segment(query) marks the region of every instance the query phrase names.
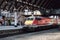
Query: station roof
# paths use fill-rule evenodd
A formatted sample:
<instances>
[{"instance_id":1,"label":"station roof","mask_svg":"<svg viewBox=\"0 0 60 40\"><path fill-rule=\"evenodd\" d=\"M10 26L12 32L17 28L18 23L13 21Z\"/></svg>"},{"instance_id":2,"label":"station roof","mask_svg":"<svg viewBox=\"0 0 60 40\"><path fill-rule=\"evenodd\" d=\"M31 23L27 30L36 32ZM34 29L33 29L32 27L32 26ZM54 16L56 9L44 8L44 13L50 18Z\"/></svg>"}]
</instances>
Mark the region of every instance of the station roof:
<instances>
[{"instance_id":1,"label":"station roof","mask_svg":"<svg viewBox=\"0 0 60 40\"><path fill-rule=\"evenodd\" d=\"M55 9L59 9L60 7L60 0L0 0L0 9L7 10L11 10L11 11L15 8L19 11L21 11L25 9L26 8L34 10L37 9L42 9L40 8L45 9L52 9L50 8Z\"/></svg>"}]
</instances>

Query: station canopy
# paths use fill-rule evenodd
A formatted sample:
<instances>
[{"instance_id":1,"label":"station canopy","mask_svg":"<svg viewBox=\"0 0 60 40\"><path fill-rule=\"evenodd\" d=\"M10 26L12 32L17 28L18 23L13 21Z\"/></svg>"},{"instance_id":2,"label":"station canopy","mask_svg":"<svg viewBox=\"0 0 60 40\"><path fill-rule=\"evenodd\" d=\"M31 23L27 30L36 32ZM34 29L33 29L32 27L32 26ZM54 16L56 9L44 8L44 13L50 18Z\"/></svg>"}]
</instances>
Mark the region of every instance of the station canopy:
<instances>
[{"instance_id":1,"label":"station canopy","mask_svg":"<svg viewBox=\"0 0 60 40\"><path fill-rule=\"evenodd\" d=\"M56 9L60 8L60 0L0 0L0 9L13 11L15 7L17 10L18 11L24 11L22 10L29 8L27 9L34 10L47 9L52 9L50 8Z\"/></svg>"}]
</instances>

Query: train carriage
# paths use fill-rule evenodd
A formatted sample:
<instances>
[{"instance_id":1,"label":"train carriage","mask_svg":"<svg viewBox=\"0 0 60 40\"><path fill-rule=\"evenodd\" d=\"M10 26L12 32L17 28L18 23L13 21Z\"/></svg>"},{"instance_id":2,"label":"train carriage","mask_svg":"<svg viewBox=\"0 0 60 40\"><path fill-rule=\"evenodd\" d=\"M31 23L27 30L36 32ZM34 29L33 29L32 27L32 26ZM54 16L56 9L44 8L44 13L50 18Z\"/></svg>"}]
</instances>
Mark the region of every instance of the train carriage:
<instances>
[{"instance_id":1,"label":"train carriage","mask_svg":"<svg viewBox=\"0 0 60 40\"><path fill-rule=\"evenodd\" d=\"M43 17L38 17L30 16L32 17L28 17L25 22L25 25L32 26L44 26L51 25L54 24L50 21L52 21L51 18Z\"/></svg>"}]
</instances>

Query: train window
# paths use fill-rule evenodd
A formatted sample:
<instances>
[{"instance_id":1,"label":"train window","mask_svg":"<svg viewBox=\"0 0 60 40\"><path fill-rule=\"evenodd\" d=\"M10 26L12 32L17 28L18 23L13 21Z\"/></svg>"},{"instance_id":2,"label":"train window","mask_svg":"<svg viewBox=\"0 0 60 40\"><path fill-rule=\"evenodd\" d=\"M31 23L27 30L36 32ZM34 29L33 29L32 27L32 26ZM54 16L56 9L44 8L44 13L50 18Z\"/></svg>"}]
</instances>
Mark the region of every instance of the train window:
<instances>
[{"instance_id":1,"label":"train window","mask_svg":"<svg viewBox=\"0 0 60 40\"><path fill-rule=\"evenodd\" d=\"M28 18L25 20L33 20L33 18Z\"/></svg>"},{"instance_id":2,"label":"train window","mask_svg":"<svg viewBox=\"0 0 60 40\"><path fill-rule=\"evenodd\" d=\"M34 18L37 20L41 20L41 18Z\"/></svg>"},{"instance_id":3,"label":"train window","mask_svg":"<svg viewBox=\"0 0 60 40\"><path fill-rule=\"evenodd\" d=\"M33 20L33 18L30 18L30 20Z\"/></svg>"}]
</instances>

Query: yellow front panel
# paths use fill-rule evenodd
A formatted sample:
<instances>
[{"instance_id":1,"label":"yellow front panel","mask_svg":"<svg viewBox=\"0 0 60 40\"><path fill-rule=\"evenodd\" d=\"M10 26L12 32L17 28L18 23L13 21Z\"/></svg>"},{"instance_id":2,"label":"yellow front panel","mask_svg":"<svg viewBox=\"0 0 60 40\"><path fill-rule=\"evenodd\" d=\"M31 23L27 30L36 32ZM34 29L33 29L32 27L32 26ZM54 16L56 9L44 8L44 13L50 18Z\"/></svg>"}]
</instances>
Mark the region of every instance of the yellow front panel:
<instances>
[{"instance_id":1,"label":"yellow front panel","mask_svg":"<svg viewBox=\"0 0 60 40\"><path fill-rule=\"evenodd\" d=\"M31 25L33 22L33 20L26 20L25 23L25 25Z\"/></svg>"}]
</instances>

